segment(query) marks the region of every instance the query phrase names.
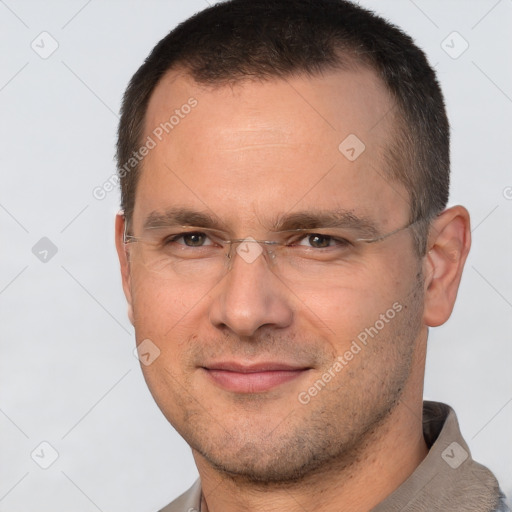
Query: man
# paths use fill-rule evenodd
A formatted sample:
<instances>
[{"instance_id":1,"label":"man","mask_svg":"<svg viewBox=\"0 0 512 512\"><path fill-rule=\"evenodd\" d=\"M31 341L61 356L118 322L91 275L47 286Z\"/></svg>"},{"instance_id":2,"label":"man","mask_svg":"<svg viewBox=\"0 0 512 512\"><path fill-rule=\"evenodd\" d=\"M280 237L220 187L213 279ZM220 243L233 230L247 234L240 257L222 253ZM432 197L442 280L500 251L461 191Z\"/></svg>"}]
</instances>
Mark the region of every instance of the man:
<instances>
[{"instance_id":1,"label":"man","mask_svg":"<svg viewBox=\"0 0 512 512\"><path fill-rule=\"evenodd\" d=\"M231 0L209 8L181 24L157 45L132 79L124 97L117 148L123 211L116 219L116 238L124 286L146 381L163 414L191 446L201 480L163 511L275 511L506 510L498 483L490 471L473 461L459 430L454 412L447 405L421 401L428 328L443 324L451 314L470 244L469 214L461 205L446 209L449 187L449 130L440 87L424 55L404 33L378 17L345 0Z\"/></svg>"}]
</instances>

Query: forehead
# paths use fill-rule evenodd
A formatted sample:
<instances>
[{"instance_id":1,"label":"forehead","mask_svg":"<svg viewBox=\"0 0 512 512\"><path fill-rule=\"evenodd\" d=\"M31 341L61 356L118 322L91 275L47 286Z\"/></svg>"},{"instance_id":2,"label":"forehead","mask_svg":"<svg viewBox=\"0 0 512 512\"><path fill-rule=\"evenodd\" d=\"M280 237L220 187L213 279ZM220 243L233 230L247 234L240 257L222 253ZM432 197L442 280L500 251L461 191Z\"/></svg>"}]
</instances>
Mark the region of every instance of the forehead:
<instances>
[{"instance_id":1,"label":"forehead","mask_svg":"<svg viewBox=\"0 0 512 512\"><path fill-rule=\"evenodd\" d=\"M364 68L350 71L334 71L313 77L301 76L262 81L246 81L224 85L200 85L184 72L169 72L157 86L150 100L145 121L144 140L152 139L155 144L144 159L136 196L134 218L177 206L210 210L217 216L241 223L298 209L342 209L368 215L381 212L383 226L406 218L409 210L407 194L401 185L390 182L385 169L385 156L394 126L394 104L384 86L372 71Z\"/></svg>"}]
</instances>

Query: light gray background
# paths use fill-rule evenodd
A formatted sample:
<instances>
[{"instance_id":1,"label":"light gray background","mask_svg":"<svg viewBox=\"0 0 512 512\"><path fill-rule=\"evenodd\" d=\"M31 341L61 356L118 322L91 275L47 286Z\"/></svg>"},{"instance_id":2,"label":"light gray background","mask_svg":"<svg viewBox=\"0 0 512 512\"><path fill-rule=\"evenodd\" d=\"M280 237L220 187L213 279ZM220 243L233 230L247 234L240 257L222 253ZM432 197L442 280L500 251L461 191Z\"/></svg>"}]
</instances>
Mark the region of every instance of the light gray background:
<instances>
[{"instance_id":1,"label":"light gray background","mask_svg":"<svg viewBox=\"0 0 512 512\"><path fill-rule=\"evenodd\" d=\"M0 173L0 312L1 346L0 369L0 511L153 512L187 488L197 476L189 449L164 419L147 390L134 355L134 332L127 319L113 241L114 216L120 199L116 190L99 202L91 193L114 173L113 153L121 96L128 81L156 42L180 21L208 5L206 1L46 1L0 0ZM474 457L494 470L506 492L512 496L512 238L511 114L512 110L512 0L453 1L365 0L360 3L377 11L410 33L436 66L445 93L452 126L452 204L466 204L472 216L474 240L454 313L448 324L430 332L425 397L454 405ZM31 250L42 237L48 237L59 251L43 263ZM32 40L41 53L52 48L44 30L59 43L58 49L45 60L31 48ZM47 470L37 465L51 462L51 450L39 444L48 441L60 455ZM470 47L460 56L466 40Z\"/></svg>"}]
</instances>

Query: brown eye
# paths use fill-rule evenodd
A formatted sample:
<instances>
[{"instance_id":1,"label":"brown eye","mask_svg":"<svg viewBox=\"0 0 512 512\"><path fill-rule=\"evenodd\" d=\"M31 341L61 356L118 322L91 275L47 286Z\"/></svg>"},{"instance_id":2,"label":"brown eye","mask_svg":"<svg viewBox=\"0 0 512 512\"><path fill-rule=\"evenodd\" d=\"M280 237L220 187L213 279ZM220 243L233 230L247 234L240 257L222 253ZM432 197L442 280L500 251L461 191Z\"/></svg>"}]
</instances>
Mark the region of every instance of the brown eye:
<instances>
[{"instance_id":1,"label":"brown eye","mask_svg":"<svg viewBox=\"0 0 512 512\"><path fill-rule=\"evenodd\" d=\"M206 240L207 240L207 236L203 233L195 232L197 233L189 233L182 235L181 239L182 238L185 245L192 247L198 247L203 246Z\"/></svg>"},{"instance_id":2,"label":"brown eye","mask_svg":"<svg viewBox=\"0 0 512 512\"><path fill-rule=\"evenodd\" d=\"M338 248L344 248L352 244L348 240L330 235L318 233L307 233L298 241L297 245L304 247L317 249Z\"/></svg>"},{"instance_id":3,"label":"brown eye","mask_svg":"<svg viewBox=\"0 0 512 512\"><path fill-rule=\"evenodd\" d=\"M176 244L181 246L194 248L195 247L202 247L212 245L212 242L209 237L205 233L201 232L189 232L185 233L181 233L171 236L167 237L164 242L165 246Z\"/></svg>"},{"instance_id":4,"label":"brown eye","mask_svg":"<svg viewBox=\"0 0 512 512\"><path fill-rule=\"evenodd\" d=\"M311 246L317 248L325 248L330 246L332 241L332 237L324 235L318 234L313 234L308 236L308 241Z\"/></svg>"}]
</instances>

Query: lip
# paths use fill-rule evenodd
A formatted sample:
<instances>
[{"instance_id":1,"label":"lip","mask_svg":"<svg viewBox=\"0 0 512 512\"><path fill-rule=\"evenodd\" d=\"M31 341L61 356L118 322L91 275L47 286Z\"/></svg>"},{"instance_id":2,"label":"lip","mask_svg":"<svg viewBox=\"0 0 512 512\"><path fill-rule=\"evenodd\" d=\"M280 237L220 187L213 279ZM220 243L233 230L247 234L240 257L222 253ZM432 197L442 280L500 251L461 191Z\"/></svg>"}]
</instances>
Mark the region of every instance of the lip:
<instances>
[{"instance_id":1,"label":"lip","mask_svg":"<svg viewBox=\"0 0 512 512\"><path fill-rule=\"evenodd\" d=\"M212 381L225 390L237 393L261 393L272 389L298 378L311 368L307 367L300 367L284 363L268 362L247 365L237 362L218 362L201 367Z\"/></svg>"}]
</instances>

